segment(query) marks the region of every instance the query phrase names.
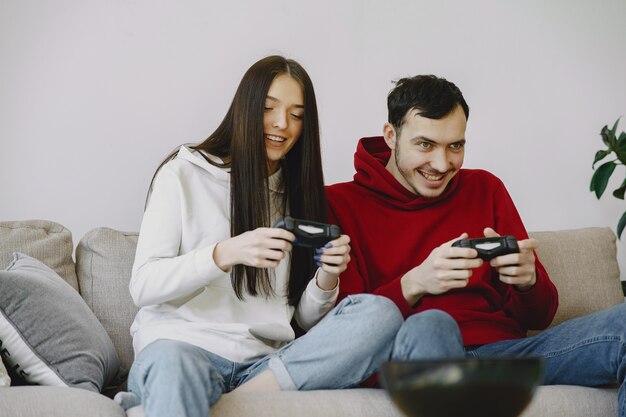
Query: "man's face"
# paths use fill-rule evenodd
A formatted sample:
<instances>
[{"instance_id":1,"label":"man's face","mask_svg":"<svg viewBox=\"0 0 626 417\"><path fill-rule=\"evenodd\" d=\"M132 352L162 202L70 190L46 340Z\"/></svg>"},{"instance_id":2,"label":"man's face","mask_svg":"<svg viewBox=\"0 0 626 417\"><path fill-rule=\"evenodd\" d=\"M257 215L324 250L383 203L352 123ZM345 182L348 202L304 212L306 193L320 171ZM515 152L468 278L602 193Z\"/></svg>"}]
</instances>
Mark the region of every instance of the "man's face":
<instances>
[{"instance_id":1,"label":"man's face","mask_svg":"<svg viewBox=\"0 0 626 417\"><path fill-rule=\"evenodd\" d=\"M418 115L419 110L411 109L407 113L399 135L389 123L385 123L384 134L386 143L392 150L392 155L386 167L389 172L407 189L417 195L427 198L435 198L442 194L451 180L463 164L466 126L466 118L461 106L457 105L451 113L440 119L429 119Z\"/></svg>"}]
</instances>

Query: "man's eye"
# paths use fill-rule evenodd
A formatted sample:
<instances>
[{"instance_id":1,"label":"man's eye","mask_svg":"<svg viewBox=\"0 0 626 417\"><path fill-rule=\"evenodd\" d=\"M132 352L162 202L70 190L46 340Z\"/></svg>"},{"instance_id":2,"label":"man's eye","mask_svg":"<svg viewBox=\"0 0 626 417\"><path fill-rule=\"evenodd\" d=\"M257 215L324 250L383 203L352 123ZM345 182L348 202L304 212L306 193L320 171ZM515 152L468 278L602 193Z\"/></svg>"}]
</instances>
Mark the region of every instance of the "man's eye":
<instances>
[{"instance_id":1,"label":"man's eye","mask_svg":"<svg viewBox=\"0 0 626 417\"><path fill-rule=\"evenodd\" d=\"M430 149L432 146L432 144L428 142L420 142L419 144L418 142L418 147L422 149Z\"/></svg>"},{"instance_id":2,"label":"man's eye","mask_svg":"<svg viewBox=\"0 0 626 417\"><path fill-rule=\"evenodd\" d=\"M463 148L464 146L464 144L462 143L454 143L449 146L454 150L459 150Z\"/></svg>"}]
</instances>

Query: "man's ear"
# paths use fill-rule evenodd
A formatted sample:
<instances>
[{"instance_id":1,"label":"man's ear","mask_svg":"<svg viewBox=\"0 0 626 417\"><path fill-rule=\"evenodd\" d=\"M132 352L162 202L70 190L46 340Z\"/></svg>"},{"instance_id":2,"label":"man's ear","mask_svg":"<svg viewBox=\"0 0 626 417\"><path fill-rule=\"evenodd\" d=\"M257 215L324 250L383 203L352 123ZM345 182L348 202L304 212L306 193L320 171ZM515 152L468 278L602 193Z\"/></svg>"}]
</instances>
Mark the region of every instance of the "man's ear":
<instances>
[{"instance_id":1,"label":"man's ear","mask_svg":"<svg viewBox=\"0 0 626 417\"><path fill-rule=\"evenodd\" d=\"M396 143L397 137L395 128L389 123L388 122L384 124L383 131L383 136L386 143L389 148L393 150L396 146Z\"/></svg>"}]
</instances>

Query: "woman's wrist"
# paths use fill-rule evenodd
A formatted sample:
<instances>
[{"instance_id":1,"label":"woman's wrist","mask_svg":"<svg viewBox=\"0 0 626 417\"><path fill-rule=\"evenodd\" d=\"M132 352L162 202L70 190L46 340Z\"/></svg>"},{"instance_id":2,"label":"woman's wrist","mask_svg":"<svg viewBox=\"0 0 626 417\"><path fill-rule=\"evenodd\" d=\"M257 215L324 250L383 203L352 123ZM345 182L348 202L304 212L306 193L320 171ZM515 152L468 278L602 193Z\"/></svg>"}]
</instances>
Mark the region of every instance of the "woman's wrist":
<instances>
[{"instance_id":1,"label":"woman's wrist","mask_svg":"<svg viewBox=\"0 0 626 417\"><path fill-rule=\"evenodd\" d=\"M229 272L234 264L230 260L230 252L228 242L229 238L227 240L219 242L215 245L213 252L213 259L215 263L221 270L225 272Z\"/></svg>"},{"instance_id":2,"label":"woman's wrist","mask_svg":"<svg viewBox=\"0 0 626 417\"><path fill-rule=\"evenodd\" d=\"M319 268L316 277L316 285L324 291L331 291L335 289L338 285L339 279L338 275L334 274L330 274L326 272Z\"/></svg>"}]
</instances>

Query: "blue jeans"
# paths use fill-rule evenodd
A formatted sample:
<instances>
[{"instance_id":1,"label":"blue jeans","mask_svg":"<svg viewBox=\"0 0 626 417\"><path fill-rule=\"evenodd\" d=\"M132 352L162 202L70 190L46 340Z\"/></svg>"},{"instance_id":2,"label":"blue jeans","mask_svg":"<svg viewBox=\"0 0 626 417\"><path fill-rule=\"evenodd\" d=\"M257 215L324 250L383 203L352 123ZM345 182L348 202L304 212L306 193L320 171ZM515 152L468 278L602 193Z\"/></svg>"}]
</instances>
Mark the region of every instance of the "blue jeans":
<instances>
[{"instance_id":1,"label":"blue jeans","mask_svg":"<svg viewBox=\"0 0 626 417\"><path fill-rule=\"evenodd\" d=\"M626 386L624 382L626 370L626 304L620 304L611 308L567 321L531 337L502 341L483 345L464 353L470 357L525 356L542 356L545 361L544 385L562 384L566 385L599 386L618 382L620 386L618 392L618 408L620 417L626 417ZM401 340L396 339L393 353L399 360L425 359L445 356L452 357L462 356L462 344L457 324L447 313L439 312L424 317L420 326L415 325L419 319L407 326L405 334ZM411 329L422 332L426 329L436 329L433 339L429 333L415 333L409 334ZM424 345L411 351L397 347L411 344ZM407 322L413 318L431 312L427 311L410 317ZM443 328L450 332L447 339L443 335Z\"/></svg>"},{"instance_id":2,"label":"blue jeans","mask_svg":"<svg viewBox=\"0 0 626 417\"><path fill-rule=\"evenodd\" d=\"M456 357L461 358L465 355L460 330L455 320L448 314L440 310L433 309L409 316L402 325L395 338L391 356L391 360L406 361L421 359L431 359Z\"/></svg>"},{"instance_id":3,"label":"blue jeans","mask_svg":"<svg viewBox=\"0 0 626 417\"><path fill-rule=\"evenodd\" d=\"M147 417L185 416L190 417L207 417L211 406L225 393L230 391L268 369L272 371L282 390L305 390L346 388L355 386L378 370L380 364L389 358L393 340L402 324L402 317L395 304L386 298L367 294L360 294L344 299L307 333L271 354L257 361L242 363L236 363L187 343L171 340L157 340L141 351L131 367L128 382L128 393L122 393L117 399L125 409L141 404Z\"/></svg>"}]
</instances>

